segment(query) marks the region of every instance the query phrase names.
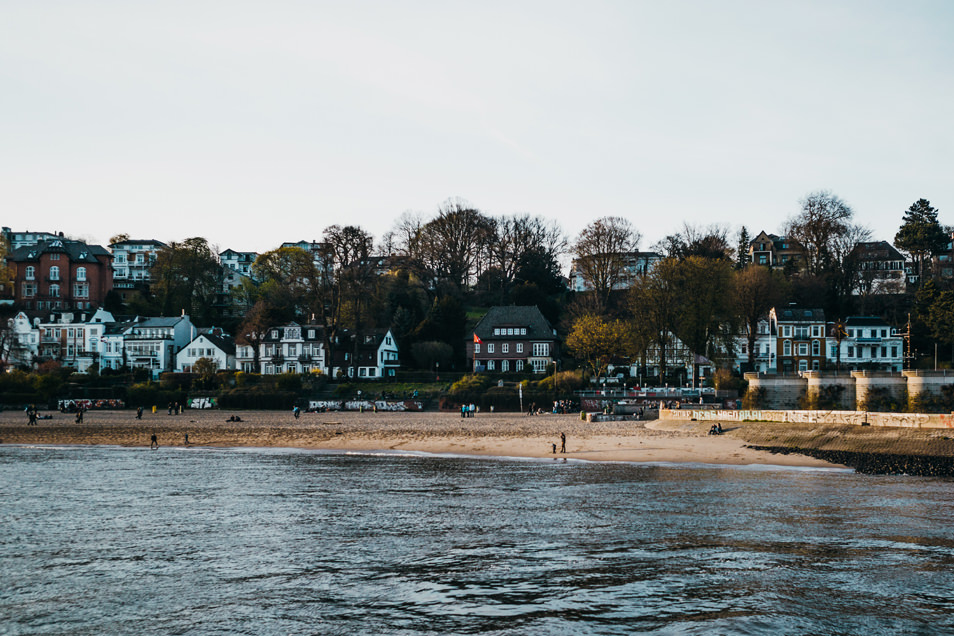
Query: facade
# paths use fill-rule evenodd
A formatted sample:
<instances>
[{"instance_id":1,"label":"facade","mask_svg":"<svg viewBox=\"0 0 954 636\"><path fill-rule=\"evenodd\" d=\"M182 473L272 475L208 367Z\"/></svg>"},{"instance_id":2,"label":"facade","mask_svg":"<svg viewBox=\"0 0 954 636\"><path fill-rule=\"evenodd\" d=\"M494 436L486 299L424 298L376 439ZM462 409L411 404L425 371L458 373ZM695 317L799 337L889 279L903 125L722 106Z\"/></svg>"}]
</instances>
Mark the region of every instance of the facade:
<instances>
[{"instance_id":1,"label":"facade","mask_svg":"<svg viewBox=\"0 0 954 636\"><path fill-rule=\"evenodd\" d=\"M28 369L33 368L39 349L39 341L40 337L39 330L35 328L27 314L21 311L8 320L7 329L0 341L0 359L5 367Z\"/></svg>"},{"instance_id":2,"label":"facade","mask_svg":"<svg viewBox=\"0 0 954 636\"><path fill-rule=\"evenodd\" d=\"M225 251L219 253L220 263L229 269L242 275L252 278L252 272L251 267L257 258L259 253L253 252L241 252L227 248Z\"/></svg>"},{"instance_id":3,"label":"facade","mask_svg":"<svg viewBox=\"0 0 954 636\"><path fill-rule=\"evenodd\" d=\"M535 373L545 373L559 357L559 341L554 330L536 306L494 306L474 325L473 338L466 341L467 355L473 362L474 372L496 372L503 373L523 371L528 364Z\"/></svg>"},{"instance_id":4,"label":"facade","mask_svg":"<svg viewBox=\"0 0 954 636\"><path fill-rule=\"evenodd\" d=\"M8 244L11 251L26 246L34 246L43 241L51 241L64 238L63 233L54 233L38 231L27 231L19 232L11 230L11 228L4 226L0 232Z\"/></svg>"},{"instance_id":5,"label":"facade","mask_svg":"<svg viewBox=\"0 0 954 636\"><path fill-rule=\"evenodd\" d=\"M624 271L621 281L615 284L613 289L617 290L626 289L632 286L632 281L638 278L642 278L651 273L656 264L663 259L663 255L653 252L630 252L623 255L624 263L623 267ZM570 275L570 290L577 292L591 291L593 287L580 267L578 259L574 259L571 264Z\"/></svg>"},{"instance_id":6,"label":"facade","mask_svg":"<svg viewBox=\"0 0 954 636\"><path fill-rule=\"evenodd\" d=\"M905 258L899 251L885 241L859 242L852 251L851 256L858 262L859 278L855 293L868 294L894 294L903 293L906 289Z\"/></svg>"},{"instance_id":7,"label":"facade","mask_svg":"<svg viewBox=\"0 0 954 636\"><path fill-rule=\"evenodd\" d=\"M135 240L131 239L110 244L113 260L113 286L119 293L123 301L127 301L127 295L131 290L147 289L151 281L151 269L155 262L159 251L167 246L163 242L150 239Z\"/></svg>"},{"instance_id":8,"label":"facade","mask_svg":"<svg viewBox=\"0 0 954 636\"><path fill-rule=\"evenodd\" d=\"M748 338L746 332L737 338L735 349L736 354L735 367L738 370L756 371L762 373L772 373L776 372L777 337L772 331L772 324L768 317L758 321L756 336L754 343L754 369L748 369L749 358L748 351Z\"/></svg>"},{"instance_id":9,"label":"facade","mask_svg":"<svg viewBox=\"0 0 954 636\"><path fill-rule=\"evenodd\" d=\"M89 309L99 307L112 287L111 255L99 245L88 245L82 242L63 239L54 239L20 247L9 254L7 261L14 271L14 301L26 310L30 310Z\"/></svg>"},{"instance_id":10,"label":"facade","mask_svg":"<svg viewBox=\"0 0 954 636\"><path fill-rule=\"evenodd\" d=\"M177 372L191 372L196 361L202 358L207 358L214 362L217 370L227 370L234 369L236 365L236 348L234 342L219 329L213 329L200 334L177 353L175 368Z\"/></svg>"},{"instance_id":11,"label":"facade","mask_svg":"<svg viewBox=\"0 0 954 636\"><path fill-rule=\"evenodd\" d=\"M169 318L161 317L138 318L122 329L122 349L120 353L129 367L151 370L155 379L161 373L175 370L176 355L187 343L191 342L195 333L195 329L188 315Z\"/></svg>"},{"instance_id":12,"label":"facade","mask_svg":"<svg viewBox=\"0 0 954 636\"><path fill-rule=\"evenodd\" d=\"M786 307L771 309L769 317L771 330L776 340L777 363L776 373L790 373L820 370L826 361L827 327L823 310L816 308L804 308L790 305Z\"/></svg>"},{"instance_id":13,"label":"facade","mask_svg":"<svg viewBox=\"0 0 954 636\"><path fill-rule=\"evenodd\" d=\"M853 316L844 321L844 331L840 344L835 337L835 325L831 326L828 357L830 365L840 366L847 369L856 370L886 371L899 372L903 370L904 338L897 331L881 318Z\"/></svg>"},{"instance_id":14,"label":"facade","mask_svg":"<svg viewBox=\"0 0 954 636\"><path fill-rule=\"evenodd\" d=\"M372 379L393 378L400 365L397 341L389 329L369 329L361 332L357 337L349 330L341 330L336 338L332 370L332 377L344 377L362 379Z\"/></svg>"},{"instance_id":15,"label":"facade","mask_svg":"<svg viewBox=\"0 0 954 636\"><path fill-rule=\"evenodd\" d=\"M259 367L255 372L269 375L285 373L294 373L327 372L326 355L324 344L324 327L317 325L302 325L292 322L287 325L268 329L259 347ZM248 357L251 353L250 347L242 347L240 360L243 370L250 369Z\"/></svg>"},{"instance_id":16,"label":"facade","mask_svg":"<svg viewBox=\"0 0 954 636\"><path fill-rule=\"evenodd\" d=\"M785 267L790 261L800 267L804 260L804 250L800 244L784 236L779 236L763 231L749 243L749 255L751 263L772 268L778 268Z\"/></svg>"}]
</instances>

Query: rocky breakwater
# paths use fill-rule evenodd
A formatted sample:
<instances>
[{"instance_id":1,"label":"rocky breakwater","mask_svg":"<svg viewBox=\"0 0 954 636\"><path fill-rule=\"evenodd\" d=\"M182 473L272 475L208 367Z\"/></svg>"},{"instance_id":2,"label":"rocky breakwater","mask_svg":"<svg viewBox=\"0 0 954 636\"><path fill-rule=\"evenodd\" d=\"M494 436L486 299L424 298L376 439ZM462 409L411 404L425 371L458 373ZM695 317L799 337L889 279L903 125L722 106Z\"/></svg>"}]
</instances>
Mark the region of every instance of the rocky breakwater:
<instances>
[{"instance_id":1,"label":"rocky breakwater","mask_svg":"<svg viewBox=\"0 0 954 636\"><path fill-rule=\"evenodd\" d=\"M748 447L778 454L797 453L850 467L861 473L872 474L898 474L947 477L954 476L954 431L939 429L916 429L884 427L762 423L746 423L733 432L746 440Z\"/></svg>"}]
</instances>

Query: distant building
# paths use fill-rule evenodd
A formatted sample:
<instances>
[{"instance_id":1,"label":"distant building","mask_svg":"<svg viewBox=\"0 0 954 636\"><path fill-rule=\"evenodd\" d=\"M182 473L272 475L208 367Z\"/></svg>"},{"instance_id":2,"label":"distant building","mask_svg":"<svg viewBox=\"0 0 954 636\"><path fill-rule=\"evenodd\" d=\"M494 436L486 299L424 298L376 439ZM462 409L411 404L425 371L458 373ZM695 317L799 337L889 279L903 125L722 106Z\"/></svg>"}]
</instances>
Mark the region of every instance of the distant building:
<instances>
[{"instance_id":1,"label":"distant building","mask_svg":"<svg viewBox=\"0 0 954 636\"><path fill-rule=\"evenodd\" d=\"M113 278L113 287L120 295L121 299L125 302L130 291L137 290L148 290L152 280L151 275L151 269L156 261L159 251L167 247L164 243L151 239L130 239L117 242L110 245L112 256Z\"/></svg>"},{"instance_id":2,"label":"distant building","mask_svg":"<svg viewBox=\"0 0 954 636\"><path fill-rule=\"evenodd\" d=\"M474 372L522 372L527 364L536 373L545 373L559 357L560 349L556 332L536 306L493 306L475 325L472 336L466 342L467 356L473 363Z\"/></svg>"},{"instance_id":3,"label":"distant building","mask_svg":"<svg viewBox=\"0 0 954 636\"><path fill-rule=\"evenodd\" d=\"M904 293L906 289L905 258L899 251L885 241L859 242L853 249L850 255L858 264L858 284L854 292L864 294L893 294Z\"/></svg>"},{"instance_id":4,"label":"distant building","mask_svg":"<svg viewBox=\"0 0 954 636\"><path fill-rule=\"evenodd\" d=\"M236 368L236 349L234 341L220 329L210 329L198 334L194 339L183 347L176 355L176 362L175 369L179 372L191 372L193 367L197 360L204 358L212 360L217 370L231 370Z\"/></svg>"},{"instance_id":5,"label":"distant building","mask_svg":"<svg viewBox=\"0 0 954 636\"><path fill-rule=\"evenodd\" d=\"M805 250L798 242L784 236L779 236L763 231L749 243L749 255L751 263L772 268L782 268L791 262L800 268L805 261Z\"/></svg>"},{"instance_id":6,"label":"distant building","mask_svg":"<svg viewBox=\"0 0 954 636\"><path fill-rule=\"evenodd\" d=\"M633 286L633 281L646 276L651 273L657 263L663 260L663 256L655 252L631 252L622 254L623 268L621 279L613 286L614 290L628 289ZM569 279L571 290L577 292L590 291L594 289L591 281L587 279L584 269L581 265L580 259L574 259L571 264Z\"/></svg>"},{"instance_id":7,"label":"distant building","mask_svg":"<svg viewBox=\"0 0 954 636\"><path fill-rule=\"evenodd\" d=\"M88 245L82 242L57 238L19 247L11 252L7 259L8 263L14 270L14 301L26 310L91 309L101 305L107 293L112 287L111 254L99 245Z\"/></svg>"},{"instance_id":8,"label":"distant building","mask_svg":"<svg viewBox=\"0 0 954 636\"><path fill-rule=\"evenodd\" d=\"M336 337L332 366L330 370L331 377L343 377L363 379L372 379L393 378L400 365L399 350L396 340L389 329L374 329L362 330L360 334L356 334L349 330L345 329L339 331Z\"/></svg>"},{"instance_id":9,"label":"distant building","mask_svg":"<svg viewBox=\"0 0 954 636\"><path fill-rule=\"evenodd\" d=\"M770 329L776 340L777 363L776 370L780 373L789 373L820 370L826 359L826 346L827 330L824 311L818 308L807 308L791 305L773 309L769 313Z\"/></svg>"},{"instance_id":10,"label":"distant building","mask_svg":"<svg viewBox=\"0 0 954 636\"><path fill-rule=\"evenodd\" d=\"M881 318L871 317L851 316L843 322L844 333L839 344L834 331L835 325L830 325L829 351L828 356L830 366L840 365L842 369L887 371L900 372L903 368L904 340L902 335Z\"/></svg>"},{"instance_id":11,"label":"distant building","mask_svg":"<svg viewBox=\"0 0 954 636\"><path fill-rule=\"evenodd\" d=\"M254 369L254 353L249 346L240 347L238 362L242 370L270 375L285 373L309 373L315 371L327 373L326 352L324 345L325 332L323 326L307 324L303 325L293 322L286 325L273 327L266 330L264 337L259 346L258 369Z\"/></svg>"},{"instance_id":12,"label":"distant building","mask_svg":"<svg viewBox=\"0 0 954 636\"><path fill-rule=\"evenodd\" d=\"M28 231L18 232L4 226L0 232L7 242L11 251L26 246L34 246L41 242L47 241L51 241L65 238L62 232L58 233L54 233L39 231Z\"/></svg>"},{"instance_id":13,"label":"distant building","mask_svg":"<svg viewBox=\"0 0 954 636\"><path fill-rule=\"evenodd\" d=\"M254 252L242 252L230 249L227 249L219 253L220 262L226 267L233 271L253 279L252 272L252 265L258 257L258 253Z\"/></svg>"}]
</instances>

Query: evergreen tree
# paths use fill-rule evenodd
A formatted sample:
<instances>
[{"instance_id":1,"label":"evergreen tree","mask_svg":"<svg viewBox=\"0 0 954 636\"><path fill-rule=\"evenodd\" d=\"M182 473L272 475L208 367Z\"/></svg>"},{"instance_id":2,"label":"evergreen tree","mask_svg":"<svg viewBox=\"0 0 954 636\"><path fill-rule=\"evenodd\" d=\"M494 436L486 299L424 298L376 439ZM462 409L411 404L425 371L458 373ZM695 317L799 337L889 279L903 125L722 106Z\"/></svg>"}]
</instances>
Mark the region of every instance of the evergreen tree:
<instances>
[{"instance_id":1,"label":"evergreen tree","mask_svg":"<svg viewBox=\"0 0 954 636\"><path fill-rule=\"evenodd\" d=\"M922 198L911 205L904 215L903 222L894 240L896 247L909 253L918 264L919 280L919 285L923 284L924 262L927 258L943 249L949 240L948 234L940 224L937 217L937 210L931 206L929 201Z\"/></svg>"}]
</instances>

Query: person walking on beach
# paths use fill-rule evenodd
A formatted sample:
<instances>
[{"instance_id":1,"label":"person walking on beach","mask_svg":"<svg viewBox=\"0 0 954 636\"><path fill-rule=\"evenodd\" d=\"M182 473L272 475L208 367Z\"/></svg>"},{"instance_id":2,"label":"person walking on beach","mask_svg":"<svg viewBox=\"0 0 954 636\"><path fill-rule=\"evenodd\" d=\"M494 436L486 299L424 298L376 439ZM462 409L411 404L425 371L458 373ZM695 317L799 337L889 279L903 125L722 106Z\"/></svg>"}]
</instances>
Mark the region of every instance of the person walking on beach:
<instances>
[{"instance_id":1,"label":"person walking on beach","mask_svg":"<svg viewBox=\"0 0 954 636\"><path fill-rule=\"evenodd\" d=\"M154 450L159 448L158 439L157 441L157 436L154 432L151 437L151 444L150 448Z\"/></svg>"},{"instance_id":2,"label":"person walking on beach","mask_svg":"<svg viewBox=\"0 0 954 636\"><path fill-rule=\"evenodd\" d=\"M141 421L143 412L143 407L139 406L137 409L136 419Z\"/></svg>"},{"instance_id":3,"label":"person walking on beach","mask_svg":"<svg viewBox=\"0 0 954 636\"><path fill-rule=\"evenodd\" d=\"M565 433L561 432L561 447L560 452L565 454L566 450L566 438Z\"/></svg>"},{"instance_id":4,"label":"person walking on beach","mask_svg":"<svg viewBox=\"0 0 954 636\"><path fill-rule=\"evenodd\" d=\"M186 432L184 438L185 444L187 447L190 443L189 440L189 436Z\"/></svg>"},{"instance_id":5,"label":"person walking on beach","mask_svg":"<svg viewBox=\"0 0 954 636\"><path fill-rule=\"evenodd\" d=\"M293 409L293 414L295 419L298 420L300 416L300 408L296 405Z\"/></svg>"},{"instance_id":6,"label":"person walking on beach","mask_svg":"<svg viewBox=\"0 0 954 636\"><path fill-rule=\"evenodd\" d=\"M76 414L75 420L76 424L83 423L83 416L85 408L82 405L78 407Z\"/></svg>"},{"instance_id":7,"label":"person walking on beach","mask_svg":"<svg viewBox=\"0 0 954 636\"><path fill-rule=\"evenodd\" d=\"M34 426L38 424L37 419L37 413L36 406L31 404L28 408L27 411L29 419L28 425L34 425Z\"/></svg>"}]
</instances>

